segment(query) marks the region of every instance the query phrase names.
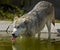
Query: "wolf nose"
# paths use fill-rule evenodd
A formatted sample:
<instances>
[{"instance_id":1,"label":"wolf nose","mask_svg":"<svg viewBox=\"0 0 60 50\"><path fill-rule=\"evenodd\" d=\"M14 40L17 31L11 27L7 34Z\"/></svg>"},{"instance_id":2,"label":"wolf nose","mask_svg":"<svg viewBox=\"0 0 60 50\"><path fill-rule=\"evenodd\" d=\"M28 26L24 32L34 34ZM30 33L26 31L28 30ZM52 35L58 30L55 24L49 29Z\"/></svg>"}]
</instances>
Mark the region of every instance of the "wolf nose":
<instances>
[{"instance_id":1,"label":"wolf nose","mask_svg":"<svg viewBox=\"0 0 60 50\"><path fill-rule=\"evenodd\" d=\"M11 35L16 38L17 36L14 34Z\"/></svg>"}]
</instances>

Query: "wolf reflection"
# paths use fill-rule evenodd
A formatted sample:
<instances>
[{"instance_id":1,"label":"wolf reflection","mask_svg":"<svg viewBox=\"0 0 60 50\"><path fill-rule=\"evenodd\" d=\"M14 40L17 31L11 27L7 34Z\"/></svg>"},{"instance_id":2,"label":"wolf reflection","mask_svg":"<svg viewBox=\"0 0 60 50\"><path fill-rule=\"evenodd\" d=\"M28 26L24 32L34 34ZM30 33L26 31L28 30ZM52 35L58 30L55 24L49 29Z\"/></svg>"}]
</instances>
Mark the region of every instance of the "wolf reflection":
<instances>
[{"instance_id":1,"label":"wolf reflection","mask_svg":"<svg viewBox=\"0 0 60 50\"><path fill-rule=\"evenodd\" d=\"M23 37L23 39L17 38L14 45L12 45L13 50L55 50L54 45L53 43L49 42L46 40L41 40L37 38L28 37L27 39L27 37Z\"/></svg>"},{"instance_id":2,"label":"wolf reflection","mask_svg":"<svg viewBox=\"0 0 60 50\"><path fill-rule=\"evenodd\" d=\"M26 36L33 36L34 37L36 33L38 33L38 37L40 37L41 30L44 28L45 25L45 23L48 29L48 37L50 40L51 34L51 22L54 26L55 25L55 21L54 10L54 5L53 7L52 3L45 1L41 1L39 2L38 2L32 10L26 14L20 17L21 18L15 17L14 19L13 26L14 26L12 34L13 37L15 38L19 36L25 35Z\"/></svg>"}]
</instances>

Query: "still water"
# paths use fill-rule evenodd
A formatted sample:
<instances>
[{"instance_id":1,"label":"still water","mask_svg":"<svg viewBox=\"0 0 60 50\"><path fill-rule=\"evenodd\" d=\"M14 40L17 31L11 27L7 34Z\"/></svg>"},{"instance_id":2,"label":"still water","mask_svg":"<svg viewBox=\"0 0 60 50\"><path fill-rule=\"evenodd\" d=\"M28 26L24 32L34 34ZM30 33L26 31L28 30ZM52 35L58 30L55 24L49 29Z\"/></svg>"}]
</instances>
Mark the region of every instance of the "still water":
<instances>
[{"instance_id":1,"label":"still water","mask_svg":"<svg viewBox=\"0 0 60 50\"><path fill-rule=\"evenodd\" d=\"M18 37L14 43L13 41L13 45L10 38L11 37L4 37L0 38L0 50L60 50L60 42L55 42L57 41L52 42L48 40L41 40L37 38L28 37L24 37L21 39Z\"/></svg>"},{"instance_id":2,"label":"still water","mask_svg":"<svg viewBox=\"0 0 60 50\"><path fill-rule=\"evenodd\" d=\"M0 40L0 50L12 50L12 43L9 37L1 37Z\"/></svg>"}]
</instances>

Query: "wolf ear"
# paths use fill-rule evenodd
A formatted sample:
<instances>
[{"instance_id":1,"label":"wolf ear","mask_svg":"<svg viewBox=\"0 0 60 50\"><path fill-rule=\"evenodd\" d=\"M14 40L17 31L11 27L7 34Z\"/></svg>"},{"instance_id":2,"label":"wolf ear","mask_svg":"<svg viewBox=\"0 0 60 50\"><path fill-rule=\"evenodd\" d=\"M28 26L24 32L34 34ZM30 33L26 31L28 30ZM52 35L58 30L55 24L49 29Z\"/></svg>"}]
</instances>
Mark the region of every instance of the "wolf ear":
<instances>
[{"instance_id":1,"label":"wolf ear","mask_svg":"<svg viewBox=\"0 0 60 50\"><path fill-rule=\"evenodd\" d=\"M19 18L17 15L14 19L14 20L18 20Z\"/></svg>"},{"instance_id":2,"label":"wolf ear","mask_svg":"<svg viewBox=\"0 0 60 50\"><path fill-rule=\"evenodd\" d=\"M14 19L14 20L16 24L19 20L19 17L17 15Z\"/></svg>"},{"instance_id":3,"label":"wolf ear","mask_svg":"<svg viewBox=\"0 0 60 50\"><path fill-rule=\"evenodd\" d=\"M25 19L24 24L27 25L28 21L26 20Z\"/></svg>"}]
</instances>

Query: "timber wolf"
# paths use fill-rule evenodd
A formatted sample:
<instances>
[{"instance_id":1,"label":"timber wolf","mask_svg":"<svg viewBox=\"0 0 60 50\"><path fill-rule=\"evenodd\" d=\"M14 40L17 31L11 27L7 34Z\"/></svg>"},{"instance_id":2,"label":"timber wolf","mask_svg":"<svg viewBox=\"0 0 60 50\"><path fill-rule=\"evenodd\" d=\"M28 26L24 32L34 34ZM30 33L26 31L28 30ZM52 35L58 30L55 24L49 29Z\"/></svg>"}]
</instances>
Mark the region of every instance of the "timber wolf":
<instances>
[{"instance_id":1,"label":"timber wolf","mask_svg":"<svg viewBox=\"0 0 60 50\"><path fill-rule=\"evenodd\" d=\"M52 3L45 1L41 1L37 3L33 9L29 12L20 17L21 18L15 17L13 24L14 22L14 28L13 29L12 36L16 38L17 37L20 35L24 35L23 34L27 36L33 35L31 36L33 36L37 33L38 33L38 37L40 37L41 30L44 28L45 25L45 23L48 29L48 36L49 34L48 38L50 38L51 34L51 22L54 26L55 25L55 21L54 10L54 5L53 7Z\"/></svg>"}]
</instances>

